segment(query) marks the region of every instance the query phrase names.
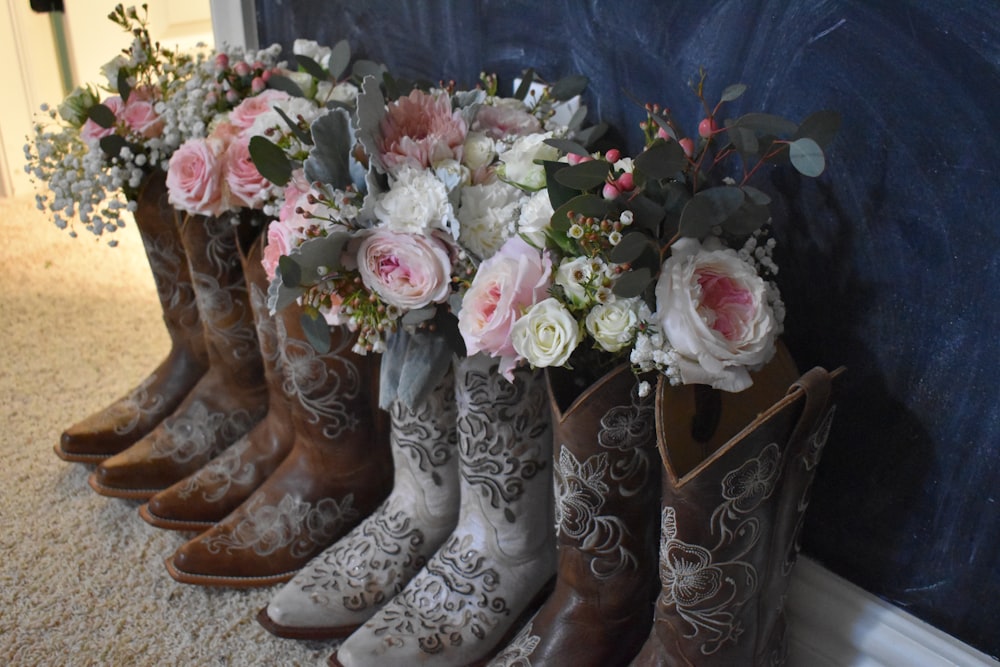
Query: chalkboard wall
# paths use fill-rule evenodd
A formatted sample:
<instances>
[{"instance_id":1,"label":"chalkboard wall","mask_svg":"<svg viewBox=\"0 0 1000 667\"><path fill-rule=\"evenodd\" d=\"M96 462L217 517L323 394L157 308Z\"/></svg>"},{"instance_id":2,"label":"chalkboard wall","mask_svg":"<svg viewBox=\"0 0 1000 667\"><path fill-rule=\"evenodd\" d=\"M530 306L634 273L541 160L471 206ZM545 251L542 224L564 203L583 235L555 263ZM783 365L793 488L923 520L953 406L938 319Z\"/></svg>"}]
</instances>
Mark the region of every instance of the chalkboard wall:
<instances>
[{"instance_id":1,"label":"chalkboard wall","mask_svg":"<svg viewBox=\"0 0 1000 667\"><path fill-rule=\"evenodd\" d=\"M1000 294L1000 6L995 0L871 0L593 1L569 0L422 1L378 0L256 0L260 42L289 46L296 36L331 44L346 37L356 54L386 63L398 76L474 84L483 69L507 82L529 65L551 80L578 72L590 77L590 119L611 122L625 148L639 150L642 113L623 93L669 106L693 130L698 119L687 84L701 65L708 70L710 96L737 81L751 86L732 111L768 110L797 120L820 107L841 110L845 124L829 155L829 171L816 183L779 170L766 185L779 203L780 281L788 308L787 340L800 365L849 366L837 424L821 464L807 521L804 552L858 585L991 655L1000 655Z\"/></svg>"}]
</instances>

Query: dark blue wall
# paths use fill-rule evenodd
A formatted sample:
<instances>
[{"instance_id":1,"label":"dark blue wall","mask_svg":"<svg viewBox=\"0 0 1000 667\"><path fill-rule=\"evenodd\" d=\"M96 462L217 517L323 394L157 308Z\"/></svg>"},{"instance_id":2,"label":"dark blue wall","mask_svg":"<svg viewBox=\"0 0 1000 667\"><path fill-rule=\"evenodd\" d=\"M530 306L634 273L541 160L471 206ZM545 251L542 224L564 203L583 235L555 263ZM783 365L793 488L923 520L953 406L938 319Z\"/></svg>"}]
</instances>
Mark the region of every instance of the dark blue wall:
<instances>
[{"instance_id":1,"label":"dark blue wall","mask_svg":"<svg viewBox=\"0 0 1000 667\"><path fill-rule=\"evenodd\" d=\"M800 365L849 366L840 416L819 471L805 536L805 552L842 576L991 655L1000 655L1000 485L1000 292L1000 4L993 0L794 1L790 0L660 1L503 0L476 2L373 0L257 0L261 44L306 37L330 44L347 37L356 53L386 63L396 75L473 84L482 69L507 80L529 65L551 80L577 72L589 76L591 119L611 122L633 152L640 148L636 124L643 115L620 91L668 105L694 129L697 118L686 83L704 65L713 96L729 83L744 82L751 87L732 112L765 110L797 119L818 108L841 110L845 124L831 152L829 170L817 183L778 171L764 187L778 195L781 281L789 311L787 340Z\"/></svg>"}]
</instances>

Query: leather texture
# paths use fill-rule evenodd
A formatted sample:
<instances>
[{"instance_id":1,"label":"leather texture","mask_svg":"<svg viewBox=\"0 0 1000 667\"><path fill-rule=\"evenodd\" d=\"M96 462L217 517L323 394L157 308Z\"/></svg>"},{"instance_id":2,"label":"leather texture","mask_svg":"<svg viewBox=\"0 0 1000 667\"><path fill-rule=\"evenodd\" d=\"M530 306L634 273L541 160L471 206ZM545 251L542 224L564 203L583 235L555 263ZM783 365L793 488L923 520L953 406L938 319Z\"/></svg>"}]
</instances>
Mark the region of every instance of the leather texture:
<instances>
[{"instance_id":1,"label":"leather texture","mask_svg":"<svg viewBox=\"0 0 1000 667\"><path fill-rule=\"evenodd\" d=\"M164 172L157 170L147 178L139 192L134 219L141 236L156 288L171 346L167 355L151 374L117 401L66 429L55 449L56 455L67 461L96 463L122 451L146 435L175 410L208 369L208 359L188 264L177 226L177 212L168 204Z\"/></svg>"},{"instance_id":2,"label":"leather texture","mask_svg":"<svg viewBox=\"0 0 1000 667\"><path fill-rule=\"evenodd\" d=\"M139 508L140 516L151 525L166 529L202 532L226 517L253 493L274 471L291 450L295 435L290 420L290 397L284 390L284 377L281 365L281 350L278 343L276 320L270 313L267 304L268 278L260 260L266 239L262 235L242 258L243 269L252 308L268 394L268 413L249 433L239 439L199 470L150 498L149 502Z\"/></svg>"},{"instance_id":3,"label":"leather texture","mask_svg":"<svg viewBox=\"0 0 1000 667\"><path fill-rule=\"evenodd\" d=\"M103 495L144 500L200 469L223 450L251 430L267 411L267 394L258 342L238 248L248 246L261 228L246 221L235 224L232 217L210 218L190 215L181 225L180 233L188 259L209 359L209 369L176 410L150 433L122 452L102 462L88 479L93 489Z\"/></svg>"},{"instance_id":4,"label":"leather texture","mask_svg":"<svg viewBox=\"0 0 1000 667\"><path fill-rule=\"evenodd\" d=\"M394 481L392 493L379 508L346 536L314 559L274 596L257 617L262 625L275 635L292 638L323 639L347 636L367 620L399 592L424 566L456 526L460 505L454 376L450 371L438 386L417 406L410 408L397 399L391 407L391 442L394 467Z\"/></svg>"},{"instance_id":5,"label":"leather texture","mask_svg":"<svg viewBox=\"0 0 1000 667\"><path fill-rule=\"evenodd\" d=\"M555 589L543 606L491 665L497 667L521 665L564 665L606 667L625 664L640 650L650 630L657 579L659 525L655 511L660 499L660 463L656 448L654 396L639 397L637 380L628 365L621 365L604 376L574 399L570 371L555 368L546 371L554 418L554 467L558 568Z\"/></svg>"},{"instance_id":6,"label":"leather texture","mask_svg":"<svg viewBox=\"0 0 1000 667\"><path fill-rule=\"evenodd\" d=\"M343 642L329 664L353 667L360 665L400 666L482 664L506 643L515 624L534 604L555 572L555 547L552 526L551 419L542 372L517 371L511 383L498 372L496 362L480 354L460 360L456 366L456 392L461 505L457 527L423 568L397 596Z\"/></svg>"},{"instance_id":7,"label":"leather texture","mask_svg":"<svg viewBox=\"0 0 1000 667\"><path fill-rule=\"evenodd\" d=\"M832 374L815 367L796 381L794 367L783 352L755 377L754 385L743 393L714 395L718 426L712 436L699 443L691 434L692 418L713 401L696 395L703 387L670 387L661 381L657 396L659 444L664 465L660 529L660 586L652 630L633 665L712 666L785 664L786 654L784 597L798 550L798 541L811 483L835 412L830 403Z\"/></svg>"},{"instance_id":8,"label":"leather texture","mask_svg":"<svg viewBox=\"0 0 1000 667\"><path fill-rule=\"evenodd\" d=\"M320 355L304 336L299 309L285 308L276 315L285 392L292 397L290 422L295 434L292 449L273 474L232 513L198 537L181 546L166 562L170 575L184 583L213 586L252 587L286 582L313 558L342 537L376 509L391 491L393 471L389 443L388 413L377 408L379 359L376 355L361 356L351 351L356 337L345 329L333 330L331 351Z\"/></svg>"}]
</instances>

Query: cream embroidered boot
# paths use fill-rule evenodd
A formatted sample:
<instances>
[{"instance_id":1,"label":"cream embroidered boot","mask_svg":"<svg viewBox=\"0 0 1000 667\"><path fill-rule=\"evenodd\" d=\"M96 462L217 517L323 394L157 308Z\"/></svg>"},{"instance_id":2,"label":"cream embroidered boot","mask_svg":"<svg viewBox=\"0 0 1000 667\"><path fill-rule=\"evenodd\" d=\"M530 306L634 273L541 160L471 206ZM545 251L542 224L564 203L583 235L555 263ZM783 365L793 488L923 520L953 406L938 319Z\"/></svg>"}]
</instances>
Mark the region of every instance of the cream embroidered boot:
<instances>
[{"instance_id":1,"label":"cream embroidered boot","mask_svg":"<svg viewBox=\"0 0 1000 667\"><path fill-rule=\"evenodd\" d=\"M460 509L454 376L450 371L441 383L417 406L411 409L398 400L391 407L391 442L394 466L394 483L392 493L376 511L342 539L314 559L274 596L258 616L260 623L271 632L282 637L306 639L323 639L347 636L368 619L399 592L421 569L455 528Z\"/></svg>"},{"instance_id":2,"label":"cream embroidered boot","mask_svg":"<svg viewBox=\"0 0 1000 667\"><path fill-rule=\"evenodd\" d=\"M699 411L697 393L704 388L659 386L657 400L659 442L664 465L659 564L660 586L652 631L633 665L761 666L785 663L784 596L798 550L798 536L814 473L834 415L830 405L831 375L819 367L805 374L782 396L784 386L797 375L788 358L780 353L774 362L754 376L754 385L742 393L717 396L718 429L703 439L692 437L691 420Z\"/></svg>"},{"instance_id":3,"label":"cream embroidered boot","mask_svg":"<svg viewBox=\"0 0 1000 667\"><path fill-rule=\"evenodd\" d=\"M552 527L551 418L541 372L517 371L513 384L501 376L494 361L479 355L457 362L456 389L461 506L457 527L411 582L371 619L344 641L330 662L345 667L365 666L474 665L494 655L520 616L538 600L555 571L555 547Z\"/></svg>"},{"instance_id":4,"label":"cream embroidered boot","mask_svg":"<svg viewBox=\"0 0 1000 667\"><path fill-rule=\"evenodd\" d=\"M207 370L209 364L202 327L195 300L188 263L177 226L178 213L166 202L165 173L158 171L149 176L139 191L134 219L141 236L156 287L171 345L169 354L150 375L126 395L109 406L66 429L55 449L56 455L67 461L97 463L122 451L146 435L175 410Z\"/></svg>"},{"instance_id":5,"label":"cream embroidered boot","mask_svg":"<svg viewBox=\"0 0 1000 667\"><path fill-rule=\"evenodd\" d=\"M102 462L90 477L90 485L101 495L145 500L197 470L253 428L267 411L267 394L258 342L237 246L247 247L260 230L246 222L234 224L234 217L207 218L190 215L181 225L181 235L190 267L198 308L204 328L210 367L177 409L149 434L122 452Z\"/></svg>"}]
</instances>

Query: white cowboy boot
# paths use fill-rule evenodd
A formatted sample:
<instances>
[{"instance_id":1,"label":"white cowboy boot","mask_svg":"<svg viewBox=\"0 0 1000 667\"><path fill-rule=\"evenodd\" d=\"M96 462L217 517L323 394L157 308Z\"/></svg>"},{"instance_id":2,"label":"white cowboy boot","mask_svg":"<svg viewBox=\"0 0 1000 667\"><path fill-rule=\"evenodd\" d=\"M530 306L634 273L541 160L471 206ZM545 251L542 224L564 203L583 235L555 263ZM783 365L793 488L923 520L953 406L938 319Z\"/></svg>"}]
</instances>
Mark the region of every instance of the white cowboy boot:
<instances>
[{"instance_id":1,"label":"white cowboy boot","mask_svg":"<svg viewBox=\"0 0 1000 667\"><path fill-rule=\"evenodd\" d=\"M330 661L333 665L355 666L471 665L489 658L503 645L521 615L531 610L555 572L551 460L552 438L550 412L542 373L518 371L512 384L501 376L494 361L479 355L458 362L456 373L461 508L457 527L420 573L378 613L344 641Z\"/></svg>"},{"instance_id":2,"label":"white cowboy boot","mask_svg":"<svg viewBox=\"0 0 1000 667\"><path fill-rule=\"evenodd\" d=\"M258 621L272 633L282 637L304 639L325 639L347 636L402 590L455 528L460 510L454 376L449 372L441 383L417 406L411 409L398 400L391 407L391 443L394 466L394 489L379 508L346 536L315 558L271 599L267 607L258 614Z\"/></svg>"}]
</instances>

